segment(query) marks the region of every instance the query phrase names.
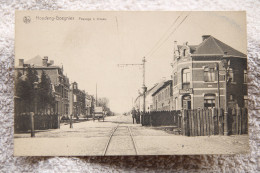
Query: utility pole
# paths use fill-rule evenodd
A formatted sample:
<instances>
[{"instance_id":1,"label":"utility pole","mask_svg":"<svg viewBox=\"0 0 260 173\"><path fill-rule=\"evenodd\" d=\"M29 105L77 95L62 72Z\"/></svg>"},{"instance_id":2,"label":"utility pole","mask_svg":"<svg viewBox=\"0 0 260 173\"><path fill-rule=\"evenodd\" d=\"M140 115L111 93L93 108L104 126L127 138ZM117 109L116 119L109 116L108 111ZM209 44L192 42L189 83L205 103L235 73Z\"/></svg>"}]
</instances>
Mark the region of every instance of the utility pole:
<instances>
[{"instance_id":1,"label":"utility pole","mask_svg":"<svg viewBox=\"0 0 260 173\"><path fill-rule=\"evenodd\" d=\"M223 67L225 68L225 72L224 79L225 77L224 81L225 80L224 84L225 94L225 99L224 114L224 134L225 136L229 135L228 122L228 90L229 74L230 60L224 59L222 59Z\"/></svg>"},{"instance_id":2,"label":"utility pole","mask_svg":"<svg viewBox=\"0 0 260 173\"><path fill-rule=\"evenodd\" d=\"M97 82L96 85L96 108L98 106L97 103Z\"/></svg>"},{"instance_id":3,"label":"utility pole","mask_svg":"<svg viewBox=\"0 0 260 173\"><path fill-rule=\"evenodd\" d=\"M143 70L143 83L142 87L143 91L143 114L145 111L145 93L147 89L147 87L145 85L145 65L146 61L145 57L143 57L142 62L141 64L118 64L119 67L134 66L142 66Z\"/></svg>"}]
</instances>

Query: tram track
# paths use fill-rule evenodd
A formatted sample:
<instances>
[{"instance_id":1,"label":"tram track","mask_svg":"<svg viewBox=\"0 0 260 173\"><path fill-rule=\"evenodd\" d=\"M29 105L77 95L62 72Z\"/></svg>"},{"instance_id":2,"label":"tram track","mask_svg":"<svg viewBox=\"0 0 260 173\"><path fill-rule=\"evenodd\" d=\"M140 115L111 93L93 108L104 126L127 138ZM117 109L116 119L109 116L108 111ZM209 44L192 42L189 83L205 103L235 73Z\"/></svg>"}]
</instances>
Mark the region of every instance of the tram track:
<instances>
[{"instance_id":1,"label":"tram track","mask_svg":"<svg viewBox=\"0 0 260 173\"><path fill-rule=\"evenodd\" d=\"M103 156L104 156L108 155L109 147L111 147L112 144L111 144L113 141L113 137L115 137L115 133L121 133L126 131L129 133L126 135L116 135L116 137L127 137L127 135L130 139L132 144L132 148L133 148L135 154L133 155L138 155L138 150L136 146L136 143L133 137L132 132L129 126L121 126L117 125L112 131L106 144L105 148L103 152Z\"/></svg>"}]
</instances>

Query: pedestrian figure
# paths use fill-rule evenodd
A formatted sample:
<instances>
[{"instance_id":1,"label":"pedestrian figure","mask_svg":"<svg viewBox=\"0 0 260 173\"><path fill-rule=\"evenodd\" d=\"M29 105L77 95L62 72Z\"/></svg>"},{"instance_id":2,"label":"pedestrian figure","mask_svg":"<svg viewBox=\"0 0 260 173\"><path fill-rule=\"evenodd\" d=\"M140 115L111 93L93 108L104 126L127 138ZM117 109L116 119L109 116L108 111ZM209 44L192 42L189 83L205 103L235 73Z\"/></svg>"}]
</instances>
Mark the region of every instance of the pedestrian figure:
<instances>
[{"instance_id":1,"label":"pedestrian figure","mask_svg":"<svg viewBox=\"0 0 260 173\"><path fill-rule=\"evenodd\" d=\"M136 111L134 107L133 106L132 112L131 112L133 120L133 125L136 118Z\"/></svg>"},{"instance_id":2,"label":"pedestrian figure","mask_svg":"<svg viewBox=\"0 0 260 173\"><path fill-rule=\"evenodd\" d=\"M139 124L140 124L140 112L138 108L136 115L136 123Z\"/></svg>"}]
</instances>

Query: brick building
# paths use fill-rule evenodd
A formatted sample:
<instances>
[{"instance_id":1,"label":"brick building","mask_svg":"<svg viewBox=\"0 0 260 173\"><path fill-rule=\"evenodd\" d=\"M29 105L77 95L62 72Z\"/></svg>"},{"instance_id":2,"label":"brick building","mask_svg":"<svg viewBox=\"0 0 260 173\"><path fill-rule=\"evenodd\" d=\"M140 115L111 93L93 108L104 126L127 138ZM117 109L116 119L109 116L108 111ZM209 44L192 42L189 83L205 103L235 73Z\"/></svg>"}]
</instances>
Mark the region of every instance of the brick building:
<instances>
[{"instance_id":1,"label":"brick building","mask_svg":"<svg viewBox=\"0 0 260 173\"><path fill-rule=\"evenodd\" d=\"M161 92L158 90L165 90L162 88L167 87L169 87L165 85L165 82L168 82L164 79L161 80L161 81L155 84L155 85L148 89L145 96L146 112L155 111L156 111L156 103L155 98L158 98L158 95L160 95ZM143 109L143 94L140 93L138 97L135 100L134 105L136 110L138 110L142 111ZM158 93L159 91L160 93ZM155 96L154 94L155 92ZM158 106L157 107L158 109Z\"/></svg>"},{"instance_id":2,"label":"brick building","mask_svg":"<svg viewBox=\"0 0 260 173\"><path fill-rule=\"evenodd\" d=\"M78 84L77 82L73 82L72 85L71 92L72 90L72 95L73 111L73 115L75 116L82 117L86 117L86 95L85 91L81 90L78 88Z\"/></svg>"},{"instance_id":3,"label":"brick building","mask_svg":"<svg viewBox=\"0 0 260 173\"><path fill-rule=\"evenodd\" d=\"M167 111L172 110L172 80L168 80L162 83L164 84L157 88L152 95L153 99L153 111Z\"/></svg>"},{"instance_id":4,"label":"brick building","mask_svg":"<svg viewBox=\"0 0 260 173\"><path fill-rule=\"evenodd\" d=\"M58 66L54 65L54 61L52 61L48 62L48 57L46 56L43 58L39 57L41 56L37 56L33 58L25 62L24 63L24 59L19 59L19 63L18 67L15 68L15 75L17 75L20 71L24 77L27 72L26 68L29 67L34 68L37 72L40 81L40 78L42 71L46 71L45 72L49 77L51 81L53 92L55 96L55 105L52 106L54 107L50 109L49 112L53 112L59 114L59 116L68 116L69 112L69 86L70 88L69 78L63 74L63 67Z\"/></svg>"},{"instance_id":5,"label":"brick building","mask_svg":"<svg viewBox=\"0 0 260 173\"><path fill-rule=\"evenodd\" d=\"M88 117L92 117L94 109L95 104L95 100L94 96L90 95L86 93L85 102L86 107L85 105L86 115Z\"/></svg>"},{"instance_id":6,"label":"brick building","mask_svg":"<svg viewBox=\"0 0 260 173\"><path fill-rule=\"evenodd\" d=\"M173 94L173 110L187 109L208 108L216 107L225 108L225 96L227 93L227 99L228 107L247 107L247 56L210 35L202 35L202 43L198 45L189 45L187 42L182 45L178 45L175 41L174 52L174 56L172 66L172 72L173 78L172 82Z\"/></svg>"}]
</instances>

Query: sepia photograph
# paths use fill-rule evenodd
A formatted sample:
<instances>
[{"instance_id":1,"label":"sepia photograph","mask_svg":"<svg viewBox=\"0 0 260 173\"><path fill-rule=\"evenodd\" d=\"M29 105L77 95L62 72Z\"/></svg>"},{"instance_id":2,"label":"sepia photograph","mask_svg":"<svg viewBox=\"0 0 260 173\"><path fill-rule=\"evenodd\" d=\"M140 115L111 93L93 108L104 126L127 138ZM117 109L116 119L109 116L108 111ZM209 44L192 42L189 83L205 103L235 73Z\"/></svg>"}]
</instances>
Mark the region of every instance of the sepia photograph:
<instances>
[{"instance_id":1,"label":"sepia photograph","mask_svg":"<svg viewBox=\"0 0 260 173\"><path fill-rule=\"evenodd\" d=\"M34 11L15 11L15 62L14 113L14 156L102 156L135 155L161 155L246 154L250 152L248 126L247 46L246 11L215 11L207 12L175 11Z\"/></svg>"}]
</instances>

